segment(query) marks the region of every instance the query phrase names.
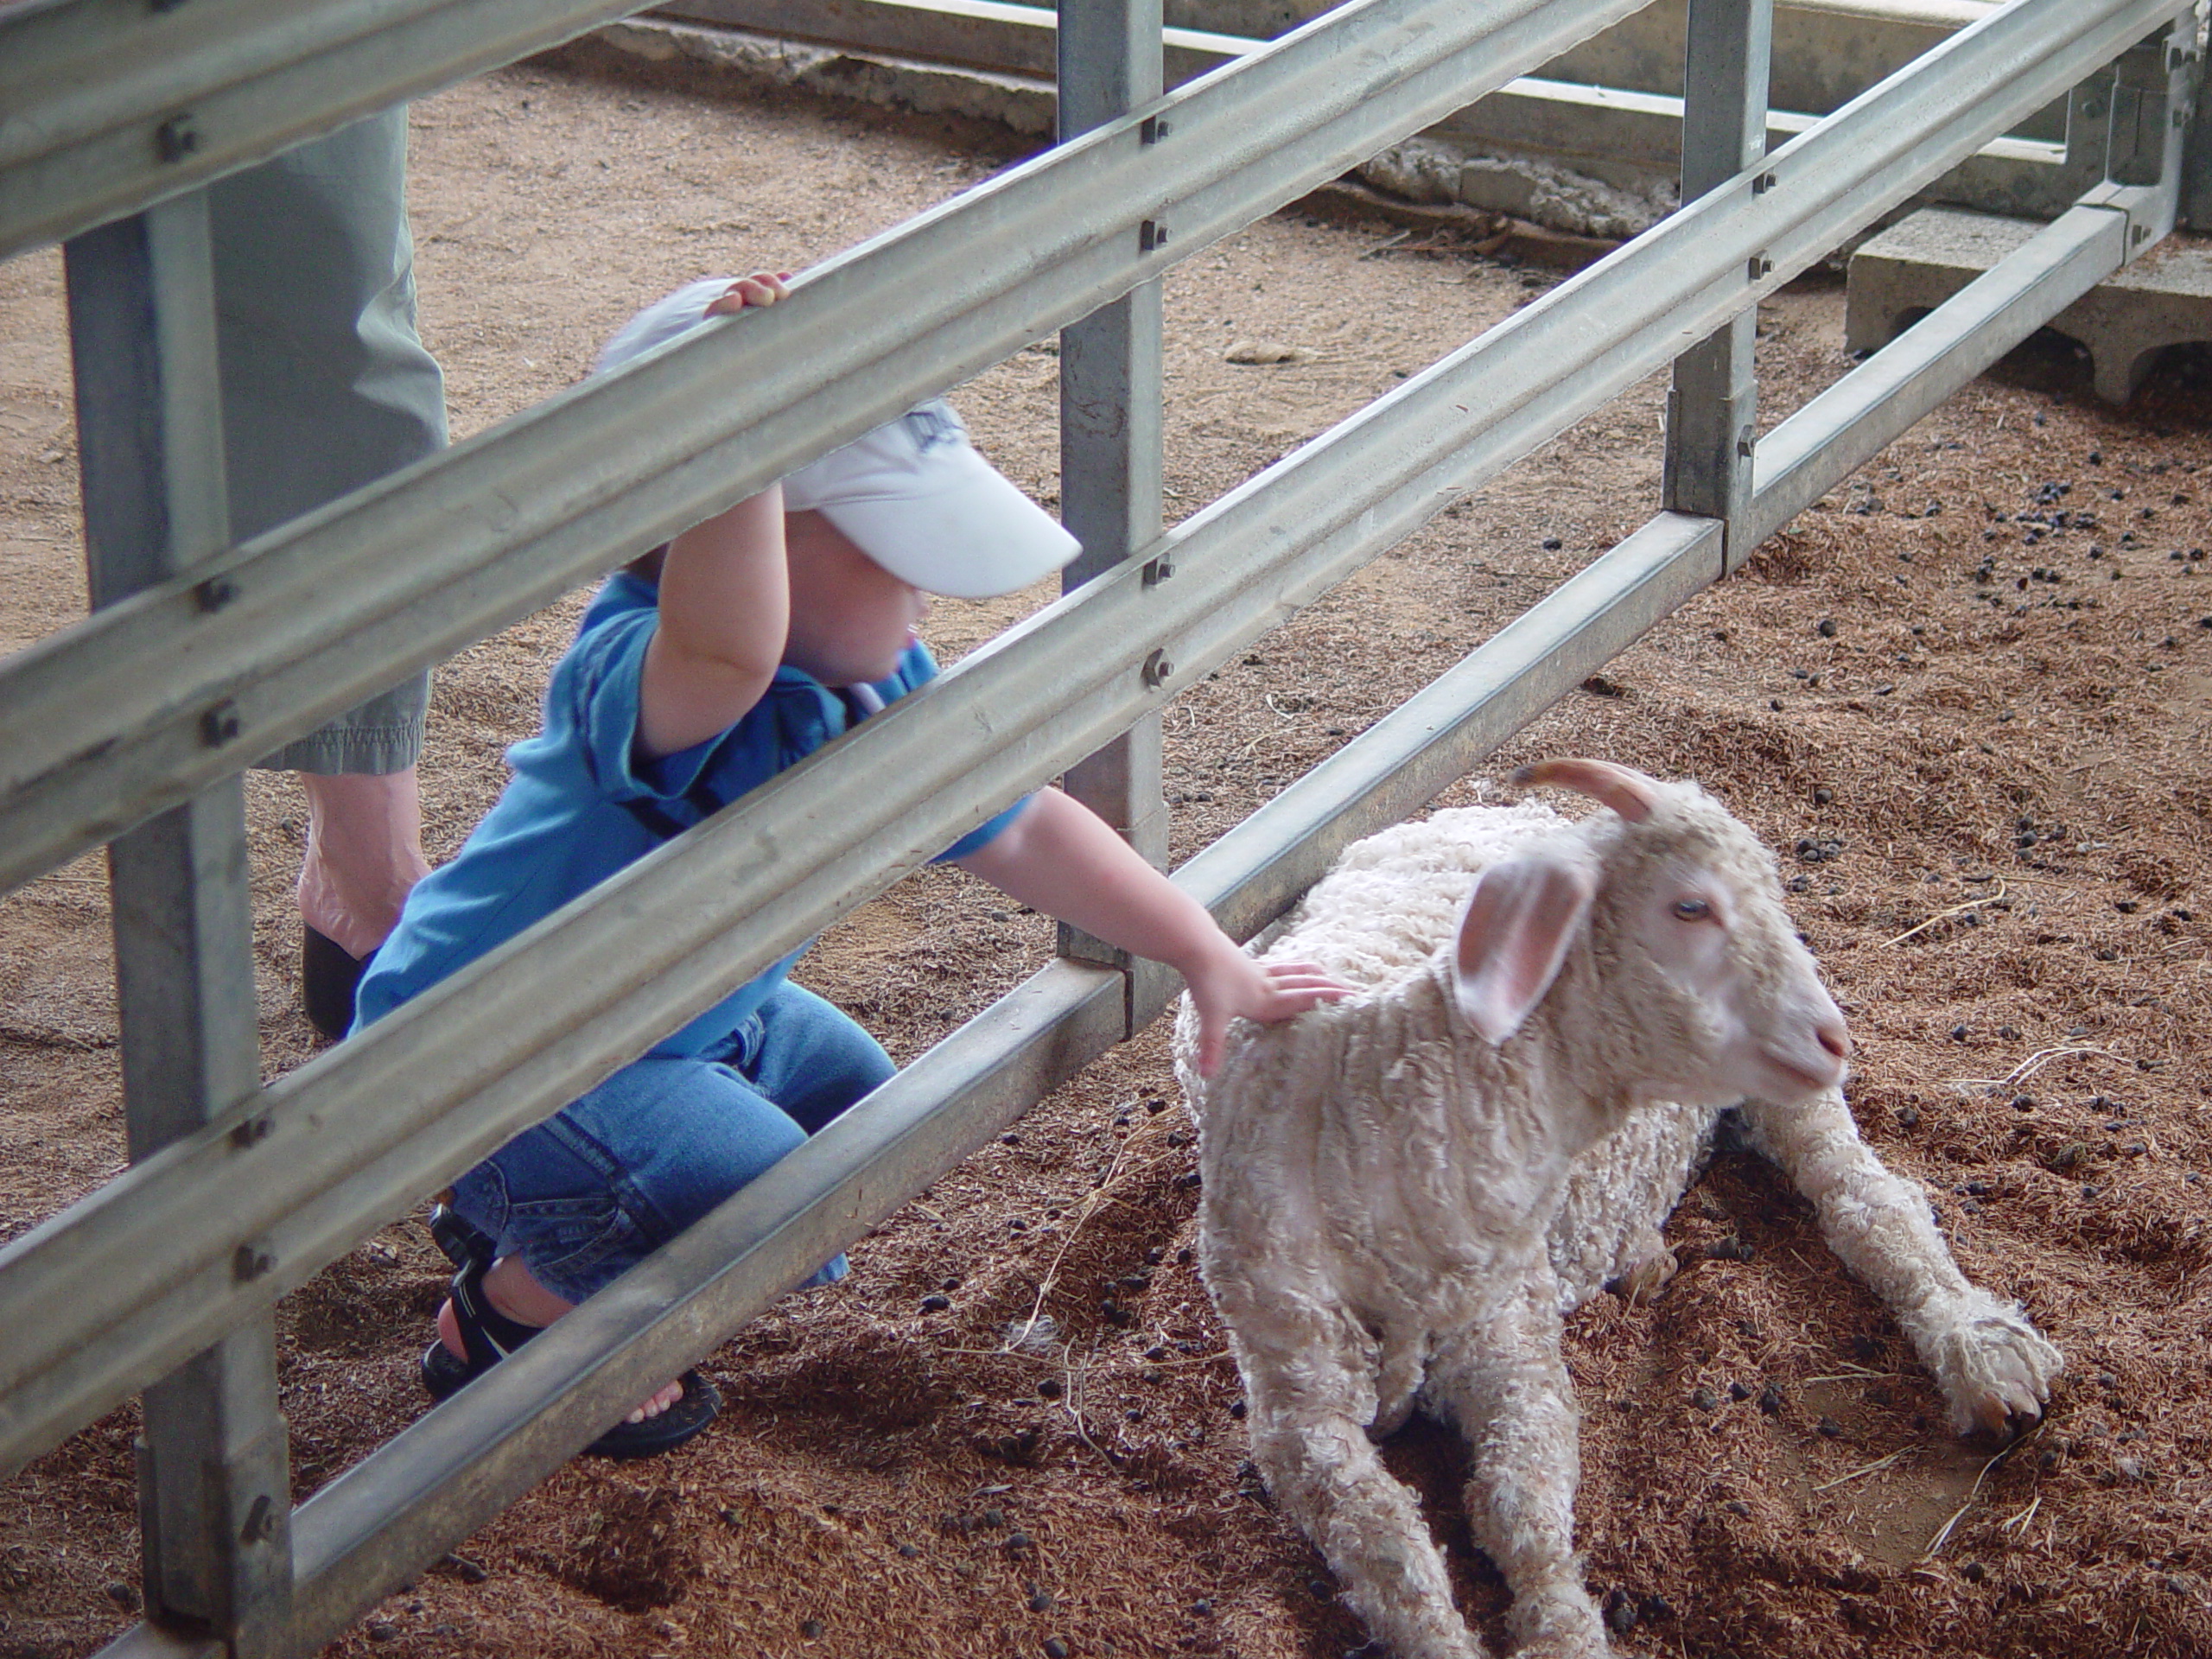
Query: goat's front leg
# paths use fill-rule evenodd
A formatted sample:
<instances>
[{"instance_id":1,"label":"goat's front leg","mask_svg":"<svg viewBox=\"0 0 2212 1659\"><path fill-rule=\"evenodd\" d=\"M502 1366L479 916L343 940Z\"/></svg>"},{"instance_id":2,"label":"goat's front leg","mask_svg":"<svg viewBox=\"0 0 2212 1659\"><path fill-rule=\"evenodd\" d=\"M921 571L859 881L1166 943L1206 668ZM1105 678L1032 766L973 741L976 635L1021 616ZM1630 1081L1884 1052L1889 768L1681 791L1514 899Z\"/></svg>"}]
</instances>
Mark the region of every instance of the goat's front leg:
<instances>
[{"instance_id":1,"label":"goat's front leg","mask_svg":"<svg viewBox=\"0 0 2212 1659\"><path fill-rule=\"evenodd\" d=\"M1309 1359L1295 1384L1260 1375L1262 1365L1248 1365L1249 1425L1254 1458L1274 1499L1323 1554L1351 1606L1397 1659L1483 1659L1483 1649L1454 1608L1445 1562L1431 1539L1411 1493L1383 1467L1370 1439L1365 1421L1372 1408L1357 1403L1363 1391L1353 1379L1316 1375Z\"/></svg>"},{"instance_id":2,"label":"goat's front leg","mask_svg":"<svg viewBox=\"0 0 2212 1659\"><path fill-rule=\"evenodd\" d=\"M1560 1357L1557 1292L1548 1274L1532 1274L1529 1291L1451 1339L1432 1361L1426 1397L1450 1414L1470 1444L1474 1465L1466 1488L1466 1510L1478 1542L1502 1573L1514 1597L1508 1618L1521 1654L1531 1659L1600 1659L1610 1651L1599 1611L1587 1592L1573 1544L1573 1500L1579 1483L1579 1416L1569 1378Z\"/></svg>"},{"instance_id":3,"label":"goat's front leg","mask_svg":"<svg viewBox=\"0 0 2212 1659\"><path fill-rule=\"evenodd\" d=\"M1806 1107L1787 1108L1747 1101L1743 1109L1756 1145L1779 1165L1816 1208L1824 1235L1839 1259L1889 1306L1947 1397L1951 1427L1961 1434L1980 1428L2002 1435L2035 1422L2064 1363L2059 1351L2037 1332L2018 1304L2004 1303L1966 1280L1935 1228L1924 1192L1887 1170L1864 1143L1840 1090L1828 1090Z\"/></svg>"}]
</instances>

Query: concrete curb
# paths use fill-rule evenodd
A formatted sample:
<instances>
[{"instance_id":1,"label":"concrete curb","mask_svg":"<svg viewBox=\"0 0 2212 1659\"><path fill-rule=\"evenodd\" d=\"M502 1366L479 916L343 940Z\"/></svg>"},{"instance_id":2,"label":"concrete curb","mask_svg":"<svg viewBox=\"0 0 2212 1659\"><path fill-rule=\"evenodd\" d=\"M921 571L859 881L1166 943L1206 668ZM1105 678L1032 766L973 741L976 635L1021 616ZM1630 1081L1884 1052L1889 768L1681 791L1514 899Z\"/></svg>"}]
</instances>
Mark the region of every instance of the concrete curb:
<instances>
[{"instance_id":1,"label":"concrete curb","mask_svg":"<svg viewBox=\"0 0 2212 1659\"><path fill-rule=\"evenodd\" d=\"M849 99L872 105L991 122L1025 137L1049 139L1054 130L1055 94L1051 83L999 72L967 68L837 48L809 45L731 29L641 17L606 26L561 51L596 45L643 64L696 67L735 77L758 86L792 88Z\"/></svg>"},{"instance_id":2,"label":"concrete curb","mask_svg":"<svg viewBox=\"0 0 2212 1659\"><path fill-rule=\"evenodd\" d=\"M2176 235L2100 285L2055 318L2050 327L2087 346L2092 356L2095 393L2114 406L2128 403L2168 346L2212 340L2212 242ZM1863 245L1849 260L1846 349L1854 352L1878 351L1924 313L1944 302L2044 227L2038 222L1929 207Z\"/></svg>"}]
</instances>

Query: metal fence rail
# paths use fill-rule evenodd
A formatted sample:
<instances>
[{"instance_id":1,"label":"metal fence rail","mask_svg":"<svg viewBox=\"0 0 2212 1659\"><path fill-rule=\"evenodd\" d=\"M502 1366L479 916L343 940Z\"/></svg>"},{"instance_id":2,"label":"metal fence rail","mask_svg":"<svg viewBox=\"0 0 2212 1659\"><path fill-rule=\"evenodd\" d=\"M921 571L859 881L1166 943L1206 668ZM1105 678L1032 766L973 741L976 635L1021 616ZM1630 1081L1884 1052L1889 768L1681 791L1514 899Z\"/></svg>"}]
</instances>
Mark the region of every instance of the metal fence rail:
<instances>
[{"instance_id":1,"label":"metal fence rail","mask_svg":"<svg viewBox=\"0 0 2212 1659\"><path fill-rule=\"evenodd\" d=\"M560 396L522 417L105 612L0 667L0 886L10 886L97 844L419 667L433 662L1144 281L1433 118L1474 87L1498 85L1637 6L1638 0L1367 0L1161 100L1154 112L1116 120L817 268L782 307ZM2099 12L2152 15L2150 0L2095 0Z\"/></svg>"},{"instance_id":2,"label":"metal fence rail","mask_svg":"<svg viewBox=\"0 0 2212 1659\"><path fill-rule=\"evenodd\" d=\"M171 576L0 668L0 875L15 881L161 811L120 848L174 847L143 885L187 899L225 879L202 867L235 798L193 793L407 667L435 658L1062 322L1065 372L1134 421L1069 427L1067 505L1092 547L1084 586L897 706L362 1034L264 1090L207 1067L158 1132L135 1106L132 1170L0 1253L0 1470L10 1470L181 1363L229 1353L227 1378L265 1375L267 1310L337 1255L1005 804L1136 728L1141 738L1088 781L1140 840L1160 813L1156 754L1141 724L1166 698L1487 479L1670 359L1677 369L1666 512L1178 874L1242 938L1277 915L1347 840L1421 804L2002 353L2171 227L2194 62L2194 0L2017 0L1765 157L1764 0L1694 0L1688 181L1712 188L1666 222L1163 536L1158 533L1158 270L1634 7L1634 0L1370 0L1159 100L1156 10L1099 7L1062 76L1090 134L830 264L785 305L666 352L246 547L221 553L219 493L179 437L162 450ZM308 1649L562 1462L652 1383L698 1357L1160 1006L1166 982L1064 961L993 1008L671 1245L316 1497L285 1528L266 1517L254 1548L192 1544L230 1586L175 1591L245 1653ZM2107 187L1754 447L1750 322L1757 300L2020 118L2182 17L2167 46L2165 167L2157 186ZM269 1482L267 1402L230 1425L180 1416L171 1437L224 1436L233 1496ZM226 950L219 928L177 975L208 1049L235 1011L203 1004ZM117 257L192 232L188 213L126 220ZM186 340L149 359L154 394L188 379ZM270 41L212 4L233 44ZM396 21L385 41L396 66L416 41ZM67 6L32 15L64 40Z\"/></svg>"}]
</instances>

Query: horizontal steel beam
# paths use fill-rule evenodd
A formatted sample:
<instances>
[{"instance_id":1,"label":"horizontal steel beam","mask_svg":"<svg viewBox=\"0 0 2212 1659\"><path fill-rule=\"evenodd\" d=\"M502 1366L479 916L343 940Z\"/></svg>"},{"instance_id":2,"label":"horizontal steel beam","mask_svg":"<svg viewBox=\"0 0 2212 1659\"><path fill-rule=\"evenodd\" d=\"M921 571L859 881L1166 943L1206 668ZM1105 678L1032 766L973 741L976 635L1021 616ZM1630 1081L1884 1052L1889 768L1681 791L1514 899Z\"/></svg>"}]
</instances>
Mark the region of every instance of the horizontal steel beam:
<instances>
[{"instance_id":1,"label":"horizontal steel beam","mask_svg":"<svg viewBox=\"0 0 2212 1659\"><path fill-rule=\"evenodd\" d=\"M156 589L36 645L0 665L0 890L67 861L413 671L433 663L1165 270L1178 257L1247 223L1633 8L1637 0L1367 0L855 248L809 273L785 305L719 325L218 559L204 581Z\"/></svg>"},{"instance_id":2,"label":"horizontal steel beam","mask_svg":"<svg viewBox=\"0 0 2212 1659\"><path fill-rule=\"evenodd\" d=\"M1057 10L994 0L662 0L654 16L711 23L786 38L1029 76L1049 81L1057 76ZM1165 83L1172 87L1266 47L1268 41L1171 26L1160 31Z\"/></svg>"},{"instance_id":3,"label":"horizontal steel beam","mask_svg":"<svg viewBox=\"0 0 2212 1659\"><path fill-rule=\"evenodd\" d=\"M2022 0L1931 58L1195 516L1154 546L1153 580L1135 567L1105 577L1002 636L938 682L270 1090L252 1112L149 1161L0 1253L0 1327L18 1334L0 1360L0 1466L40 1448L306 1277L410 1201L544 1115L989 813L1156 707L1166 692L1135 666L1156 652L1187 676L1219 662L1478 484L1660 365L2039 99L2079 78L2079 54L2117 49L2176 5L2106 3L2088 41L2059 50L2014 31L2083 0ZM238 1281L231 1264L249 1240L270 1270Z\"/></svg>"},{"instance_id":4,"label":"horizontal steel beam","mask_svg":"<svg viewBox=\"0 0 2212 1659\"><path fill-rule=\"evenodd\" d=\"M1749 540L1753 546L1774 534L1995 362L2127 261L2129 215L2111 207L2080 207L2067 213L1913 326L1892 343L1772 429L1756 446Z\"/></svg>"},{"instance_id":5,"label":"horizontal steel beam","mask_svg":"<svg viewBox=\"0 0 2212 1659\"><path fill-rule=\"evenodd\" d=\"M995 1005L498 1371L498 1386L470 1389L341 1477L302 1509L294 1527L299 1580L290 1644L302 1650L325 1642L397 1582L442 1554L539 1481L658 1382L703 1357L780 1294L925 1189L1120 1036L1119 976L1058 963ZM1715 575L1721 562L1718 524L1667 515L1616 548L1186 866L1176 879L1246 938L1288 906L1344 843L1421 805Z\"/></svg>"},{"instance_id":6,"label":"horizontal steel beam","mask_svg":"<svg viewBox=\"0 0 2212 1659\"><path fill-rule=\"evenodd\" d=\"M314 1651L396 1583L438 1557L539 1482L670 1376L702 1357L786 1290L896 1211L1123 1034L1122 976L1116 970L1057 962L989 1007L698 1223L498 1368L493 1381L466 1389L321 1491L298 1512L293 1526L296 1586L289 1651Z\"/></svg>"},{"instance_id":7,"label":"horizontal steel beam","mask_svg":"<svg viewBox=\"0 0 2212 1659\"><path fill-rule=\"evenodd\" d=\"M1166 142L1145 143L1145 115L1112 124L830 263L790 302L553 400L535 412L232 554L210 583L158 590L32 648L0 668L0 887L63 861L413 669L435 661L953 380L1158 272L1169 256L1136 250L1142 222L1202 246L1465 96L1618 10L1502 0L1478 8L1371 0L1162 101ZM2181 0L2020 0L1832 118L1874 162L1862 167L1834 139L1805 151L1828 122L1783 148L1770 162L1783 187L1755 201L1747 180L1726 201L1777 283L1889 203L1878 175L1898 163L1916 190L1942 172L1900 142L1940 109L1952 113L1921 148L1955 161L2031 105L2018 86L2046 92L2118 50L2181 6ZM1511 23L1440 59L1419 22L1438 10ZM1841 202L1806 214L1818 181L1798 175L1808 154L1855 181ZM1302 136L1289 114L1315 99L1322 125ZM1103 204L1090 223L1071 222L1067 200ZM893 322L919 296L924 310L910 330ZM1389 76L1416 61L1429 65L1395 87ZM1743 285L1722 283L1734 307L1748 302Z\"/></svg>"},{"instance_id":8,"label":"horizontal steel beam","mask_svg":"<svg viewBox=\"0 0 2212 1659\"><path fill-rule=\"evenodd\" d=\"M1046 8L990 0L670 0L652 15L856 50L1050 80L1057 14ZM1680 48L1670 68L1675 92L1650 91L1646 82L1603 86L1567 79L1523 77L1445 118L1427 132L1516 155L1556 157L1569 167L1612 173L1624 166L1676 176L1681 143ZM2101 176L2095 165L2068 166L2065 143L1999 137L1965 162L1936 189L1936 198L1999 212L2052 216L2069 207ZM1176 86L1266 44L1262 39L1168 28L1161 37L1167 86ZM1770 112L1770 149L1807 129L1845 95L1839 91L1808 113ZM1777 8L1777 31L1788 18L1817 34L1826 14ZM1611 34L1651 25L1656 16L1649 10ZM1941 37L1931 29L1922 46Z\"/></svg>"},{"instance_id":9,"label":"horizontal steel beam","mask_svg":"<svg viewBox=\"0 0 2212 1659\"><path fill-rule=\"evenodd\" d=\"M302 1650L326 1642L397 1582L451 1548L552 1471L654 1382L700 1359L828 1256L862 1236L1117 1038L1120 990L1115 976L1058 963L980 1015L664 1252L457 1402L429 1416L313 1498L295 1521L301 1579L289 1644ZM1514 621L1469 658L1287 789L1186 864L1175 878L1240 938L1250 938L1288 908L1351 842L1417 810L1716 577L1724 543L1719 521L1663 513ZM1847 473L1934 406L1939 372L1947 395L2064 303L2070 283L2086 288L2118 264L2126 241L2124 213L2084 207L1931 318L1946 346L1885 356L1802 412L1805 426L1776 434L1795 461L1763 507L1782 499L1815 462Z\"/></svg>"},{"instance_id":10,"label":"horizontal steel beam","mask_svg":"<svg viewBox=\"0 0 2212 1659\"><path fill-rule=\"evenodd\" d=\"M1515 620L1465 660L1291 785L1181 867L1173 879L1210 909L1233 938L1251 938L1295 903L1351 842L1410 816L1720 575L1724 539L1720 520L1663 512Z\"/></svg>"}]
</instances>

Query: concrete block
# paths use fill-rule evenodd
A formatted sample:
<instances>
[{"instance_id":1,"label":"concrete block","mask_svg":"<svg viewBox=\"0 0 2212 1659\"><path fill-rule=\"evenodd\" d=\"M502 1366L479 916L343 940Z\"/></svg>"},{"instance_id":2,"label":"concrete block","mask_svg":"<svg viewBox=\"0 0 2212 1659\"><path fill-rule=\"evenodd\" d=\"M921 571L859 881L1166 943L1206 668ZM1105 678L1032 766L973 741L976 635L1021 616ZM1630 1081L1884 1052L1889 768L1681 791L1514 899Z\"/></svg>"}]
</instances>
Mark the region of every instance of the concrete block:
<instances>
[{"instance_id":1,"label":"concrete block","mask_svg":"<svg viewBox=\"0 0 2212 1659\"><path fill-rule=\"evenodd\" d=\"M1848 263L1846 349L1855 352L1877 350L2019 247L2044 226L2031 221L1934 207L1924 209L1859 246ZM2212 239L2176 234L2151 250L2056 317L2050 326L2085 346L2092 355L2096 393L2110 404L2125 404L2139 388L2163 350L2176 344L2212 340Z\"/></svg>"}]
</instances>

